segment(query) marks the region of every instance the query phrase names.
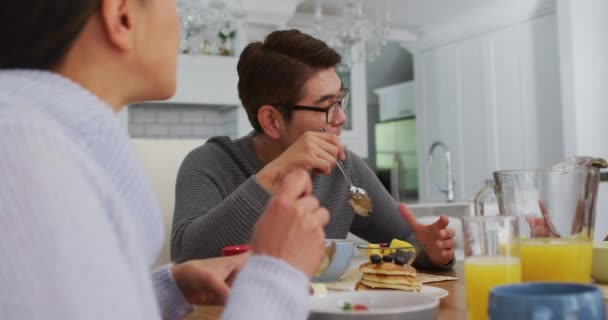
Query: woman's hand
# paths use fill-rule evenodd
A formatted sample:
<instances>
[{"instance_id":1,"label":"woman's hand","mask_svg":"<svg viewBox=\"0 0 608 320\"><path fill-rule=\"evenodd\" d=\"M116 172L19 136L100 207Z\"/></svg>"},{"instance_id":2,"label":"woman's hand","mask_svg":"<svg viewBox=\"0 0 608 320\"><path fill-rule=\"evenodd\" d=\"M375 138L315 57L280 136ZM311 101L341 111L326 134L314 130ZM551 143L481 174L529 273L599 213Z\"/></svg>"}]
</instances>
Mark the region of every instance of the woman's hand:
<instances>
[{"instance_id":1,"label":"woman's hand","mask_svg":"<svg viewBox=\"0 0 608 320\"><path fill-rule=\"evenodd\" d=\"M246 253L232 256L197 260L191 260L174 266L171 270L174 279L180 289L189 303L200 305L220 305L225 303L230 293L230 286L234 278L250 254Z\"/></svg>"}]
</instances>

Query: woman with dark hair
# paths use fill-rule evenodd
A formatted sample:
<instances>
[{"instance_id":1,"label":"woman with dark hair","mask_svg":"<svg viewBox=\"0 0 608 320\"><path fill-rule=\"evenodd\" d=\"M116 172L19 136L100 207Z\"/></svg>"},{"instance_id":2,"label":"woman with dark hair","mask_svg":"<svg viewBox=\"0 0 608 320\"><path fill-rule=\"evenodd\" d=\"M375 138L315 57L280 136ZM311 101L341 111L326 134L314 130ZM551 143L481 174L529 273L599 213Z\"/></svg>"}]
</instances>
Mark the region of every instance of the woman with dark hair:
<instances>
[{"instance_id":1,"label":"woman with dark hair","mask_svg":"<svg viewBox=\"0 0 608 320\"><path fill-rule=\"evenodd\" d=\"M224 317L232 319L306 319L308 304L308 280L318 267L324 251L324 227L330 216L311 194L311 180L304 170L291 172L274 196L256 226L251 255L190 261L149 270L160 250L163 232L159 210L128 140L113 114L126 105L137 101L165 99L175 92L178 22L174 0L3 0L0 4L0 200L0 288L0 319L175 319L183 317L192 310L192 304L222 303L228 299Z\"/></svg>"}]
</instances>

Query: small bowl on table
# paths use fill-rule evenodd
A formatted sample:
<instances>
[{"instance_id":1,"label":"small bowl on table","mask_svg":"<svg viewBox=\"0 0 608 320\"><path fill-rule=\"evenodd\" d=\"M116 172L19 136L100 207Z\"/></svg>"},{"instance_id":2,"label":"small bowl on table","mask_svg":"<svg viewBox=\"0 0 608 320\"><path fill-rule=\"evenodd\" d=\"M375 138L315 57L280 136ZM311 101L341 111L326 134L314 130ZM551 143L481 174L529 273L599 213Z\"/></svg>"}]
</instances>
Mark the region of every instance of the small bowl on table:
<instances>
[{"instance_id":1,"label":"small bowl on table","mask_svg":"<svg viewBox=\"0 0 608 320\"><path fill-rule=\"evenodd\" d=\"M391 255L394 257L398 255L403 255L405 264L410 265L412 264L418 255L424 248L421 244L413 244L410 246L396 246L390 247L388 243L376 243L378 244L372 244L379 247L371 247L367 244L359 245L356 246L359 252L363 255L369 259L373 254L378 254L382 257L389 255Z\"/></svg>"},{"instance_id":2,"label":"small bowl on table","mask_svg":"<svg viewBox=\"0 0 608 320\"><path fill-rule=\"evenodd\" d=\"M329 265L321 272L313 277L312 282L333 282L338 281L343 274L348 270L354 253L354 242L350 240L340 239L326 239L326 247L329 247L333 243L335 243L335 252L330 260Z\"/></svg>"}]
</instances>

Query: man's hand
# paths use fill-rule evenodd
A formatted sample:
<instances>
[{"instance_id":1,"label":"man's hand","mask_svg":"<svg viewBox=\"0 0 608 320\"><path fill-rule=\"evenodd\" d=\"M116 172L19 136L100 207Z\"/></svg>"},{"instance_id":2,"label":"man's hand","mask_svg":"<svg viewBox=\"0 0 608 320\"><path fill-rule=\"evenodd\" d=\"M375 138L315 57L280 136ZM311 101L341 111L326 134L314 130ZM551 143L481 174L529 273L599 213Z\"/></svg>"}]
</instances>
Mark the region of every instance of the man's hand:
<instances>
[{"instance_id":1,"label":"man's hand","mask_svg":"<svg viewBox=\"0 0 608 320\"><path fill-rule=\"evenodd\" d=\"M224 304L228 297L232 281L248 257L248 253L233 256L196 260L191 260L174 266L171 270L174 279L180 289L189 303L200 305L207 305Z\"/></svg>"},{"instance_id":2,"label":"man's hand","mask_svg":"<svg viewBox=\"0 0 608 320\"><path fill-rule=\"evenodd\" d=\"M314 170L315 173L324 174L329 174L334 166L337 159L345 159L344 148L340 141L338 136L330 133L308 131L301 136L277 158L269 163L255 175L259 184L271 193L276 192L280 187L286 175L295 169L303 169L307 171Z\"/></svg>"},{"instance_id":3,"label":"man's hand","mask_svg":"<svg viewBox=\"0 0 608 320\"><path fill-rule=\"evenodd\" d=\"M558 238L562 236L557 231L551 220L549 216L546 208L543 202L539 200L539 206L542 216L543 217L526 217L526 221L527 221L530 227L531 231L531 237L554 237Z\"/></svg>"},{"instance_id":4,"label":"man's hand","mask_svg":"<svg viewBox=\"0 0 608 320\"><path fill-rule=\"evenodd\" d=\"M312 189L312 184L309 173L299 168L286 176L279 191L272 197L266 210L256 225L252 245L254 254L273 256L286 262L305 273L309 278L316 272L325 253L325 236L323 227L329 222L329 212L324 208L320 207L318 200L311 195Z\"/></svg>"},{"instance_id":5,"label":"man's hand","mask_svg":"<svg viewBox=\"0 0 608 320\"><path fill-rule=\"evenodd\" d=\"M454 240L455 232L452 228L448 228L449 221L446 216L442 216L434 223L429 225L419 224L413 214L405 204L401 203L399 206L399 210L402 216L411 227L415 235L417 242L424 245L424 249L431 262L436 265L444 265L450 262L454 257Z\"/></svg>"}]
</instances>

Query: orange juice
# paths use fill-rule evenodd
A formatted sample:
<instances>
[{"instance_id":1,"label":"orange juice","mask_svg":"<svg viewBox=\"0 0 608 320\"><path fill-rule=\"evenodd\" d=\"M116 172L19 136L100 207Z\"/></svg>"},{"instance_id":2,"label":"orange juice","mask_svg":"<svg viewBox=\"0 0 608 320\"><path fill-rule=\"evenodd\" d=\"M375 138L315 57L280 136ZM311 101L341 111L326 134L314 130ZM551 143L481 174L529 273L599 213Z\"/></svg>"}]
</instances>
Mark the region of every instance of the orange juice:
<instances>
[{"instance_id":1,"label":"orange juice","mask_svg":"<svg viewBox=\"0 0 608 320\"><path fill-rule=\"evenodd\" d=\"M537 238L533 239L522 239L520 251L522 263L522 277L524 281L559 281L585 283L590 283L592 255L592 241L577 239L553 238Z\"/></svg>"},{"instance_id":2,"label":"orange juice","mask_svg":"<svg viewBox=\"0 0 608 320\"><path fill-rule=\"evenodd\" d=\"M489 293L492 288L499 285L521 282L521 268L520 259L516 257L502 256L474 256L465 258L465 276L467 303L468 320L488 319L488 303Z\"/></svg>"}]
</instances>

